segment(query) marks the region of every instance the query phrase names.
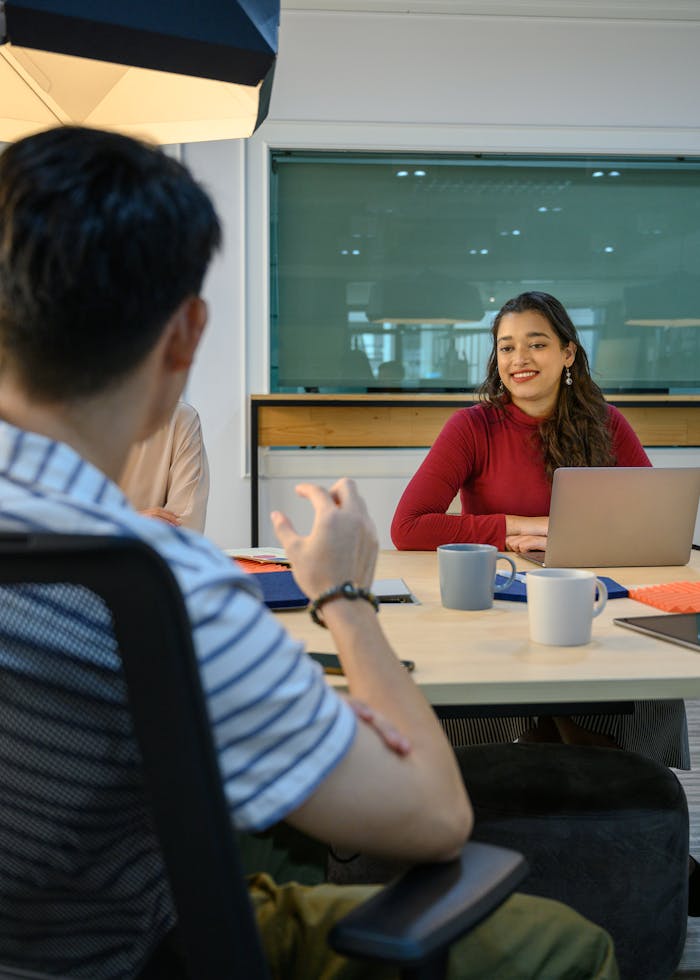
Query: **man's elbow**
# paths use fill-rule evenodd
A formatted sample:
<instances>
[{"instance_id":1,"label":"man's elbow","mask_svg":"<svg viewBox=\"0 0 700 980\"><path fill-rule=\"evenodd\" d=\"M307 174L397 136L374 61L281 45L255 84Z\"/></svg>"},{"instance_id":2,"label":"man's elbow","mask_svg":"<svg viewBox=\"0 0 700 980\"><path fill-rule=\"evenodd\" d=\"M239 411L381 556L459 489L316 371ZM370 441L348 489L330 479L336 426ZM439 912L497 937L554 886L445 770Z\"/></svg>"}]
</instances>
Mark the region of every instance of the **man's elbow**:
<instances>
[{"instance_id":1,"label":"man's elbow","mask_svg":"<svg viewBox=\"0 0 700 980\"><path fill-rule=\"evenodd\" d=\"M473 811L466 794L460 794L452 806L444 806L433 812L434 826L432 837L432 853L426 856L426 860L435 861L448 861L456 858L471 835L474 822Z\"/></svg>"}]
</instances>

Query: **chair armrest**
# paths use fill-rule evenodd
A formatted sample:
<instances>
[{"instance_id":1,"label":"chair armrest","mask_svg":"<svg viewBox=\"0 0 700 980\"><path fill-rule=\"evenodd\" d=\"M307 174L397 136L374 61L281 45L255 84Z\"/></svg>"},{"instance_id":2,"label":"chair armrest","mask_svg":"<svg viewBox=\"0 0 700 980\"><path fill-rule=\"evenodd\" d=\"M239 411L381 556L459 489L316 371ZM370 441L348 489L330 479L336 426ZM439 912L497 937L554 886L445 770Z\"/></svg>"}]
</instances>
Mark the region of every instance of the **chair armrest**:
<instances>
[{"instance_id":1,"label":"chair armrest","mask_svg":"<svg viewBox=\"0 0 700 980\"><path fill-rule=\"evenodd\" d=\"M459 857L451 862L416 866L398 878L338 922L329 933L329 944L340 954L382 961L399 965L417 963L438 953L475 926L499 906L528 874L527 862L520 853L498 846L469 841Z\"/></svg>"}]
</instances>

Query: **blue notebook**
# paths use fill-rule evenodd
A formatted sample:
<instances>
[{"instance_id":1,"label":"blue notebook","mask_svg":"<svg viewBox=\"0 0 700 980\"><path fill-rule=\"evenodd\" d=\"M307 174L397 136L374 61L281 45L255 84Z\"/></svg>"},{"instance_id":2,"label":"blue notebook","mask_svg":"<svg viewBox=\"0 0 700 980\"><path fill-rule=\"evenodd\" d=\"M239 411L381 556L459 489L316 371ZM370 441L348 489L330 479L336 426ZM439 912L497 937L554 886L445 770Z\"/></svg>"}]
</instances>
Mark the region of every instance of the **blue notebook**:
<instances>
[{"instance_id":1,"label":"blue notebook","mask_svg":"<svg viewBox=\"0 0 700 980\"><path fill-rule=\"evenodd\" d=\"M515 579L506 590L494 592L494 598L499 599L522 602L527 602L525 581ZM608 591L608 599L628 597L628 590L617 582L606 576L598 576L604 583ZM522 577L528 573L518 573ZM501 578L500 573L497 577Z\"/></svg>"},{"instance_id":2,"label":"blue notebook","mask_svg":"<svg viewBox=\"0 0 700 980\"><path fill-rule=\"evenodd\" d=\"M292 571L276 571L253 574L262 591L265 604L272 609L285 609L302 608L308 605L308 598L301 590L294 579Z\"/></svg>"},{"instance_id":3,"label":"blue notebook","mask_svg":"<svg viewBox=\"0 0 700 980\"><path fill-rule=\"evenodd\" d=\"M263 593L263 599L270 609L283 609L302 608L309 604L308 598L297 585L291 571L279 570L280 571L252 572L248 573L254 575ZM372 591L377 597L380 603L387 602L415 602L413 596L403 579L382 579L373 581Z\"/></svg>"}]
</instances>

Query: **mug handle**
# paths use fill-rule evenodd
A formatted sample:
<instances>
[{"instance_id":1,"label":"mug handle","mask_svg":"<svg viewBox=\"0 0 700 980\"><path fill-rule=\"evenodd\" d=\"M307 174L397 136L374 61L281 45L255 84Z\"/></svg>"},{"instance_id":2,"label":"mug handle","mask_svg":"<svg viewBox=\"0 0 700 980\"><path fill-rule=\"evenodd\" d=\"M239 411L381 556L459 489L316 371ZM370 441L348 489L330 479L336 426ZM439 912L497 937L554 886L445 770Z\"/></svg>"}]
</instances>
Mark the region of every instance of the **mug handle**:
<instances>
[{"instance_id":1,"label":"mug handle","mask_svg":"<svg viewBox=\"0 0 700 980\"><path fill-rule=\"evenodd\" d=\"M494 581L494 592L502 591L510 587L515 579L516 573L516 565L512 558L500 552L496 555L497 561L502 559L508 562L511 567L511 572L510 577L502 582L499 580Z\"/></svg>"},{"instance_id":2,"label":"mug handle","mask_svg":"<svg viewBox=\"0 0 700 980\"><path fill-rule=\"evenodd\" d=\"M608 597L608 593L606 585L600 578L596 578L595 581L598 594L597 600L594 602L593 613L593 618L597 617L602 612L606 605Z\"/></svg>"}]
</instances>

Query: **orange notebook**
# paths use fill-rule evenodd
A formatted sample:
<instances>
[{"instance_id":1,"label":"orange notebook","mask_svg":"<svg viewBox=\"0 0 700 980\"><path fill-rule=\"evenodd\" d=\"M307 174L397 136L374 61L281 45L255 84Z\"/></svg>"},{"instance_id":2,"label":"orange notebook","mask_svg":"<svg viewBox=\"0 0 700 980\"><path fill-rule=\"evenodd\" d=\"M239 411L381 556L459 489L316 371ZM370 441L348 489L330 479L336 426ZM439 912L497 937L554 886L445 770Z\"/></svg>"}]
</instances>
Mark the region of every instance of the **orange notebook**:
<instances>
[{"instance_id":1,"label":"orange notebook","mask_svg":"<svg viewBox=\"0 0 700 980\"><path fill-rule=\"evenodd\" d=\"M629 597L638 601L667 612L676 613L687 613L700 612L700 581L690 582L682 581L668 584L633 589L629 589Z\"/></svg>"},{"instance_id":2,"label":"orange notebook","mask_svg":"<svg viewBox=\"0 0 700 980\"><path fill-rule=\"evenodd\" d=\"M254 559L238 558L234 558L235 563L241 567L244 571L255 574L280 571L289 571L289 563L262 562Z\"/></svg>"}]
</instances>

